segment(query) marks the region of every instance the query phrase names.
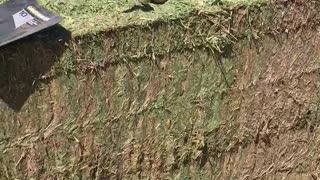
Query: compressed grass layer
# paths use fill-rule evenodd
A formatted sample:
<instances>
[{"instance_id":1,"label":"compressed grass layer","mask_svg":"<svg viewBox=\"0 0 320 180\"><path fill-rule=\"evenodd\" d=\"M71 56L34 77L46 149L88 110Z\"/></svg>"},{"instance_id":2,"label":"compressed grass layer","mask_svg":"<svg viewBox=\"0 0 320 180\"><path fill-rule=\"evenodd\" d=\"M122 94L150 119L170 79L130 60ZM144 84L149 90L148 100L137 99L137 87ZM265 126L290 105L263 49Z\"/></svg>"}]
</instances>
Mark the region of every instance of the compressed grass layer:
<instances>
[{"instance_id":1,"label":"compressed grass layer","mask_svg":"<svg viewBox=\"0 0 320 180\"><path fill-rule=\"evenodd\" d=\"M118 176L125 178L151 177L158 178L168 176L184 164L181 159L198 158L198 154L204 146L204 133L214 128L217 121L221 95L225 86L213 59L208 56L208 52L199 50L175 54L163 57L162 64L158 66L154 61L143 59L139 64L125 63L110 67L105 71L99 71L99 75L91 75L79 76L72 74L68 76L60 76L51 81L49 86L41 86L39 91L30 96L27 102L18 114L11 112L3 103L1 110L2 118L8 120L0 125L4 128L1 134L3 140L2 149L5 154L1 158L1 163L5 165L0 174L8 178L19 177L47 178L60 177L70 178L74 177L87 179L95 177L114 178ZM192 128L202 130L191 134L190 146L185 146L184 138ZM20 161L15 168L16 161L9 160L15 156L20 156L27 159ZM25 169L31 156L36 159L32 164L31 171ZM15 126L13 122L17 118L22 120L20 126ZM153 161L150 165L140 163L143 159ZM15 146L22 143L27 146L21 148ZM35 150L28 151L29 147L34 145ZM153 175L143 169L150 169ZM178 151L176 155L172 155L172 151ZM26 137L19 140L22 134ZM211 113L205 115L206 110ZM110 173L105 171L106 167ZM189 148L194 148L190 152Z\"/></svg>"},{"instance_id":2,"label":"compressed grass layer","mask_svg":"<svg viewBox=\"0 0 320 180\"><path fill-rule=\"evenodd\" d=\"M10 45L1 51L1 76L6 78L0 80L0 98L7 101L0 104L1 123L0 140L0 149L3 153L0 157L0 176L10 179L18 178L51 179L49 178L101 179L144 178L161 179L168 178L241 179L245 177L262 178L273 173L280 177L287 174L287 169L296 174L315 171L316 165L315 156L318 152L317 129L317 83L318 67L317 38L309 38L316 34L308 26L314 26L319 18L316 13L319 6L311 4L313 8L305 14L299 11L299 7L291 9L287 15L282 13L285 8L274 10L273 6L249 8L245 7L222 11L212 14L195 12L184 18L172 21L147 25L122 28L95 35L91 34L74 39L66 48L60 43L27 42ZM301 29L292 42L282 37L284 32L296 32ZM281 20L293 14L297 17L294 22ZM297 114L283 114L282 108ZM303 142L310 136L311 142L304 146ZM252 154L261 155L261 159L253 159ZM302 151L297 150L296 146L307 148ZM17 107L20 98L26 99ZM278 137L285 137L286 141L277 140ZM261 154L267 154L269 159L263 158ZM295 53L289 53L292 46ZM282 52L286 52L287 56L282 57ZM278 99L274 92L281 94ZM300 55L308 51L308 56ZM301 39L309 41L303 44ZM48 70L54 65L53 71ZM14 54L17 50L22 53ZM34 47L31 53L30 46Z\"/></svg>"}]
</instances>

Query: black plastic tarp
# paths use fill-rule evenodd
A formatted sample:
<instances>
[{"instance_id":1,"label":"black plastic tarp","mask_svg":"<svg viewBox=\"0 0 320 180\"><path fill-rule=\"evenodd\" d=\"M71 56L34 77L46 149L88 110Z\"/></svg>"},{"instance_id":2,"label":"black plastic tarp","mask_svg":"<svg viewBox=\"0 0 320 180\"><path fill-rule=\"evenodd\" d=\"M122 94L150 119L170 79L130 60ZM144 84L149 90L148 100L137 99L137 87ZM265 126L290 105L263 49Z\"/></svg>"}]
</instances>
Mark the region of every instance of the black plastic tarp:
<instances>
[{"instance_id":1,"label":"black plastic tarp","mask_svg":"<svg viewBox=\"0 0 320 180\"><path fill-rule=\"evenodd\" d=\"M57 24L61 21L61 17L53 13L42 7L34 0L10 0L0 5L0 46L2 46L9 43L27 36Z\"/></svg>"}]
</instances>

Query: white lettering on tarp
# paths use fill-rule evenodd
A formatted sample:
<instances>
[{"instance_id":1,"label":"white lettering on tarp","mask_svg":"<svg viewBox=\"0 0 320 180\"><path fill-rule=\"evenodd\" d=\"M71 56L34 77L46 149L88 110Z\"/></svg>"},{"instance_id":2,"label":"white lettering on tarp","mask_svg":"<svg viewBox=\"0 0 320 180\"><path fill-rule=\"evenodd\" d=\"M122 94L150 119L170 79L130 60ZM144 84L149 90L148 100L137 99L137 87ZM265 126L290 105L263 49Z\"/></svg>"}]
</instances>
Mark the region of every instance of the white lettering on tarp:
<instances>
[{"instance_id":1,"label":"white lettering on tarp","mask_svg":"<svg viewBox=\"0 0 320 180\"><path fill-rule=\"evenodd\" d=\"M34 18L33 20L28 22L29 25L33 26L37 26L38 24L38 23Z\"/></svg>"},{"instance_id":2,"label":"white lettering on tarp","mask_svg":"<svg viewBox=\"0 0 320 180\"><path fill-rule=\"evenodd\" d=\"M32 21L34 18L33 16L28 13L25 9L22 9L22 10L13 15L12 15L14 20L15 26L15 28L18 28L23 25L27 23L28 22Z\"/></svg>"}]
</instances>

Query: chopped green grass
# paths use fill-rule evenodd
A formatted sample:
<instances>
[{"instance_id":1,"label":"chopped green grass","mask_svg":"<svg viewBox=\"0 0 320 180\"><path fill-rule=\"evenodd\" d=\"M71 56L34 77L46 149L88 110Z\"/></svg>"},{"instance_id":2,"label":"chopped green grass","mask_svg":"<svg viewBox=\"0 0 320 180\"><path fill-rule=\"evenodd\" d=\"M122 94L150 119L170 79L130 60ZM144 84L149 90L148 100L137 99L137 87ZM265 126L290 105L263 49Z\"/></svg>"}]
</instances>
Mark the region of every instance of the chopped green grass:
<instances>
[{"instance_id":1,"label":"chopped green grass","mask_svg":"<svg viewBox=\"0 0 320 180\"><path fill-rule=\"evenodd\" d=\"M62 25L71 31L75 36L102 31L113 28L135 24L134 25L144 24L156 20L162 20L175 19L185 15L196 9L199 9L209 11L215 11L219 9L218 0L170 0L163 5L153 5L155 11L149 12L137 11L130 13L123 13L121 12L134 6L135 0L38 0L39 4L57 13L63 17ZM256 2L265 1L267 0L220 0L222 2L248 4ZM0 3L7 1L5 0L0 0Z\"/></svg>"}]
</instances>

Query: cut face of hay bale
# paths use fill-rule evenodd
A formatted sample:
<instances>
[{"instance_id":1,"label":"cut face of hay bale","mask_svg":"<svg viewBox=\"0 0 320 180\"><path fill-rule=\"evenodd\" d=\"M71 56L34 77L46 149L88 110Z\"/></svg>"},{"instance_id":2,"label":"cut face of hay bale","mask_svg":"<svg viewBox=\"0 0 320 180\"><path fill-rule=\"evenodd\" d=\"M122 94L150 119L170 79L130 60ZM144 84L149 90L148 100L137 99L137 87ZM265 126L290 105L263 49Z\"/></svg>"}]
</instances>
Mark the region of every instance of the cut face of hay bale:
<instances>
[{"instance_id":1,"label":"cut face of hay bale","mask_svg":"<svg viewBox=\"0 0 320 180\"><path fill-rule=\"evenodd\" d=\"M0 51L0 78L0 100L0 165L0 175L8 179L111 179L203 179L266 179L270 177L294 179L316 177L319 149L318 109L319 57L320 38L317 30L320 5L315 0L301 6L287 6L256 1L221 1L217 3L210 1L170 1L162 6L155 6L153 13L135 12L126 16L117 13L130 6L129 1L68 1L43 1L39 3L60 14L64 19L61 24L75 35L69 41L47 40L17 42Z\"/></svg>"}]
</instances>

